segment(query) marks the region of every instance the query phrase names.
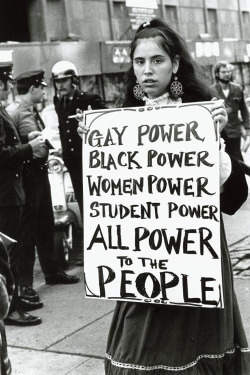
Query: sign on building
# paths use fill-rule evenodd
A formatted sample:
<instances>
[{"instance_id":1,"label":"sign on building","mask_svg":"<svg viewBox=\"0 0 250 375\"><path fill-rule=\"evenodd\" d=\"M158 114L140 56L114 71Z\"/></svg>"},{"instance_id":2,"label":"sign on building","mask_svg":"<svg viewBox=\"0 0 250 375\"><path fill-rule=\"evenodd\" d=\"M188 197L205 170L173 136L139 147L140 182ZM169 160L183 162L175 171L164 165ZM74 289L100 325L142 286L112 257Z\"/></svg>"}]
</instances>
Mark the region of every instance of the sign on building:
<instances>
[{"instance_id":1,"label":"sign on building","mask_svg":"<svg viewBox=\"0 0 250 375\"><path fill-rule=\"evenodd\" d=\"M131 108L89 111L85 113L85 123L90 129L83 143L84 231L85 290L86 297L172 305L179 305L205 307L223 307L220 242L219 185L219 137L210 112L212 102L177 105L176 106Z\"/></svg>"},{"instance_id":2,"label":"sign on building","mask_svg":"<svg viewBox=\"0 0 250 375\"><path fill-rule=\"evenodd\" d=\"M126 0L126 6L131 7L146 8L157 9L158 5L157 4L157 0Z\"/></svg>"},{"instance_id":3,"label":"sign on building","mask_svg":"<svg viewBox=\"0 0 250 375\"><path fill-rule=\"evenodd\" d=\"M158 7L157 2L156 0L126 0L126 6L128 7L129 15L130 20L132 29L135 30L144 22L150 21L151 19L156 17L156 15L155 11Z\"/></svg>"},{"instance_id":4,"label":"sign on building","mask_svg":"<svg viewBox=\"0 0 250 375\"><path fill-rule=\"evenodd\" d=\"M204 57L202 56L209 57L214 56L219 57L220 53L219 44L218 42L196 42L196 56L199 57Z\"/></svg>"},{"instance_id":5,"label":"sign on building","mask_svg":"<svg viewBox=\"0 0 250 375\"><path fill-rule=\"evenodd\" d=\"M13 58L12 59L13 50L0 50L0 63L12 62Z\"/></svg>"},{"instance_id":6,"label":"sign on building","mask_svg":"<svg viewBox=\"0 0 250 375\"><path fill-rule=\"evenodd\" d=\"M128 63L130 62L129 51L129 47L127 46L114 46L113 49L112 55L112 59L113 63L120 63L118 64Z\"/></svg>"}]
</instances>

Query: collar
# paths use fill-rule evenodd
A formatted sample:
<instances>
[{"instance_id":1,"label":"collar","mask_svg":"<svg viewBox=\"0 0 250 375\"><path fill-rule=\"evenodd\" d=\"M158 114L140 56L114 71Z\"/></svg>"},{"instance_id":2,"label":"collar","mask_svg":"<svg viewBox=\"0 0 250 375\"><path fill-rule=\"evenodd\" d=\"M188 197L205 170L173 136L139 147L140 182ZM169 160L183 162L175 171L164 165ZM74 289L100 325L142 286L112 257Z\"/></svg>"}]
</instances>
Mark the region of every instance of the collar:
<instances>
[{"instance_id":1,"label":"collar","mask_svg":"<svg viewBox=\"0 0 250 375\"><path fill-rule=\"evenodd\" d=\"M60 99L60 100L63 104L66 99L67 98L70 102L74 99L77 99L79 96L80 91L76 88L75 89L73 95L69 97L70 96L62 96Z\"/></svg>"},{"instance_id":2,"label":"collar","mask_svg":"<svg viewBox=\"0 0 250 375\"><path fill-rule=\"evenodd\" d=\"M74 97L75 97L77 92L77 88L75 87L71 96L67 96L67 98L71 101L72 101Z\"/></svg>"},{"instance_id":3,"label":"collar","mask_svg":"<svg viewBox=\"0 0 250 375\"><path fill-rule=\"evenodd\" d=\"M176 103L181 103L182 101L183 100L179 97L175 99L172 99L169 94L168 92L156 98L152 99L149 98L145 96L142 99L145 103L146 106L159 106Z\"/></svg>"},{"instance_id":4,"label":"collar","mask_svg":"<svg viewBox=\"0 0 250 375\"><path fill-rule=\"evenodd\" d=\"M217 89L219 92L221 94L225 97L222 86L218 81L216 84ZM229 91L229 95L231 95L233 86L231 82L229 82L229 88L228 86Z\"/></svg>"},{"instance_id":5,"label":"collar","mask_svg":"<svg viewBox=\"0 0 250 375\"><path fill-rule=\"evenodd\" d=\"M33 112L33 110L34 104L32 104L24 99L25 98L19 97L17 103L20 106L24 107L28 109L32 112Z\"/></svg>"}]
</instances>

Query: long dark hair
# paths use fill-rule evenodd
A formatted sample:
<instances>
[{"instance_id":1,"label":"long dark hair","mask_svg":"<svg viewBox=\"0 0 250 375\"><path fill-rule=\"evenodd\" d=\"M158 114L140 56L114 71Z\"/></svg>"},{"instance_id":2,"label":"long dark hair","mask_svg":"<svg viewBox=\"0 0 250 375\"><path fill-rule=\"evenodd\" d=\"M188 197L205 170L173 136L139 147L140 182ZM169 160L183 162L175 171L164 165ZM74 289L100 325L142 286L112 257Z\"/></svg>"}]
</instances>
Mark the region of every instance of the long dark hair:
<instances>
[{"instance_id":1,"label":"long dark hair","mask_svg":"<svg viewBox=\"0 0 250 375\"><path fill-rule=\"evenodd\" d=\"M144 39L160 37L158 41L160 45L169 56L172 62L177 54L180 59L179 64L179 68L177 73L178 79L182 84L184 93L182 97L183 102L195 102L199 101L210 100L211 96L209 86L209 82L207 82L201 69L196 63L188 50L186 43L179 34L174 31L170 26L161 19L155 18L148 23L144 23L140 25L131 44L130 56L132 64L126 75L126 95L125 106L136 106L143 105L144 102L136 99L133 94L133 88L136 84L136 79L133 67L133 56L139 39Z\"/></svg>"}]
</instances>

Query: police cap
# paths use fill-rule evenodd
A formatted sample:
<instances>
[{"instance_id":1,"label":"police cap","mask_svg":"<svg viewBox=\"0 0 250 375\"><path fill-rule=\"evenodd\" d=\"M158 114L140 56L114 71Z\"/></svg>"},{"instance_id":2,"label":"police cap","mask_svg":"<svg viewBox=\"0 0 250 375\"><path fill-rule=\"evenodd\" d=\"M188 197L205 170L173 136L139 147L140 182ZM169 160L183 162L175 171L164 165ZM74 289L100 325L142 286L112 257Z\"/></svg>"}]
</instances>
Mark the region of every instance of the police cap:
<instances>
[{"instance_id":1,"label":"police cap","mask_svg":"<svg viewBox=\"0 0 250 375\"><path fill-rule=\"evenodd\" d=\"M0 62L0 79L6 81L10 79L11 80L13 80L12 73L13 63L11 62Z\"/></svg>"},{"instance_id":2,"label":"police cap","mask_svg":"<svg viewBox=\"0 0 250 375\"><path fill-rule=\"evenodd\" d=\"M36 86L39 85L47 86L47 85L44 79L44 70L37 70L33 71L29 71L21 74L15 78L16 82L22 84L29 86L36 85Z\"/></svg>"}]
</instances>

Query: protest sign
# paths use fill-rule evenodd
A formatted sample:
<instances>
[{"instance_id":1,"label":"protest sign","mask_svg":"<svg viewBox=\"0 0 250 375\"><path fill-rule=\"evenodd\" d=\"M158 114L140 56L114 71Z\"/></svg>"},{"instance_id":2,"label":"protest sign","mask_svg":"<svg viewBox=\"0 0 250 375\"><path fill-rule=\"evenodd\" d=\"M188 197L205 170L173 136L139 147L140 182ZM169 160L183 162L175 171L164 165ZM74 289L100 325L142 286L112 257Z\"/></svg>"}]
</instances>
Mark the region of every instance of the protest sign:
<instances>
[{"instance_id":1,"label":"protest sign","mask_svg":"<svg viewBox=\"0 0 250 375\"><path fill-rule=\"evenodd\" d=\"M223 307L220 243L219 184L219 141L218 130L213 121L210 112L212 102L204 102L160 107L147 107L86 111L84 122L90 129L83 142L84 233L84 269L86 297L133 301L163 304L208 307Z\"/></svg>"}]
</instances>

